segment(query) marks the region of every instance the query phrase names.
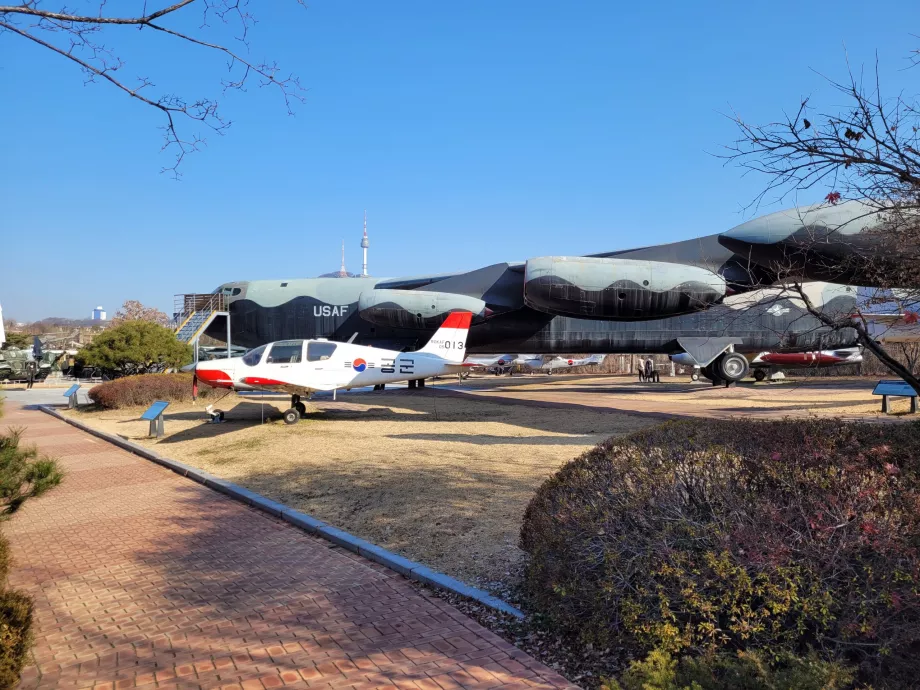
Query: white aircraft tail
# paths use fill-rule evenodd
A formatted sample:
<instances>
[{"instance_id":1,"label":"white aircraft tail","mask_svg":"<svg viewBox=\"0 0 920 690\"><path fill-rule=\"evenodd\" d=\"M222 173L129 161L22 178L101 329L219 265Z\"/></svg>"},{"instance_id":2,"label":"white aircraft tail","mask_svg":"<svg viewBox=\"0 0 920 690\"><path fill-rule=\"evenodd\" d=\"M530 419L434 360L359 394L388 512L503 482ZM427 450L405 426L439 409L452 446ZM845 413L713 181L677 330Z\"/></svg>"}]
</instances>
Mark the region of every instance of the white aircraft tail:
<instances>
[{"instance_id":1,"label":"white aircraft tail","mask_svg":"<svg viewBox=\"0 0 920 690\"><path fill-rule=\"evenodd\" d=\"M586 364L602 364L605 360L607 354L595 354L597 355L592 355L587 358Z\"/></svg>"},{"instance_id":2,"label":"white aircraft tail","mask_svg":"<svg viewBox=\"0 0 920 690\"><path fill-rule=\"evenodd\" d=\"M438 330L425 346L417 352L435 355L452 364L461 364L465 357L466 344L473 313L465 311L451 312Z\"/></svg>"}]
</instances>

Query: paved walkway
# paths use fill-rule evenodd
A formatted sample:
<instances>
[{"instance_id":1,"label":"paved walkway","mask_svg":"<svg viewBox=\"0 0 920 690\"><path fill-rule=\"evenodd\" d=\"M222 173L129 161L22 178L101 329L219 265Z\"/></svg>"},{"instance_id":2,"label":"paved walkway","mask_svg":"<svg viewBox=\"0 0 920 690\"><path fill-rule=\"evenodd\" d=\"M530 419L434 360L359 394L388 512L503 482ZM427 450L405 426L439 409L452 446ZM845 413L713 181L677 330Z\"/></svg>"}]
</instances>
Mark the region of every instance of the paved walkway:
<instances>
[{"instance_id":1,"label":"paved walkway","mask_svg":"<svg viewBox=\"0 0 920 690\"><path fill-rule=\"evenodd\" d=\"M64 483L42 498L33 500L3 528L12 543L15 562L10 585L28 591L36 601L35 663L24 671L22 688L245 688L306 687L402 690L444 690L575 686L439 599L421 594L400 576L45 415L7 403L1 426L25 426L25 438L59 459L67 474Z\"/></svg>"}]
</instances>

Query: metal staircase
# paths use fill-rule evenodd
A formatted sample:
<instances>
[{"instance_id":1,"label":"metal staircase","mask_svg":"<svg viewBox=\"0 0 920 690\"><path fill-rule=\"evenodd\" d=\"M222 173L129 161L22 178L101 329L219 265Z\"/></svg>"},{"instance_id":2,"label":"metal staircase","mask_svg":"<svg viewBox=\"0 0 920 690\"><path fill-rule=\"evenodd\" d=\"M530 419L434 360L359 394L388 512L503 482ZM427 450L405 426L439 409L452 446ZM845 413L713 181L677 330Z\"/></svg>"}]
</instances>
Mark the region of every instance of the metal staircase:
<instances>
[{"instance_id":1,"label":"metal staircase","mask_svg":"<svg viewBox=\"0 0 920 690\"><path fill-rule=\"evenodd\" d=\"M174 319L179 324L176 330L176 338L182 342L194 345L196 353L195 360L198 361L197 352L198 340L215 318L220 317L227 317L227 334L228 356L230 348L230 327L228 306L224 295L219 293L212 294L181 294L175 296Z\"/></svg>"}]
</instances>

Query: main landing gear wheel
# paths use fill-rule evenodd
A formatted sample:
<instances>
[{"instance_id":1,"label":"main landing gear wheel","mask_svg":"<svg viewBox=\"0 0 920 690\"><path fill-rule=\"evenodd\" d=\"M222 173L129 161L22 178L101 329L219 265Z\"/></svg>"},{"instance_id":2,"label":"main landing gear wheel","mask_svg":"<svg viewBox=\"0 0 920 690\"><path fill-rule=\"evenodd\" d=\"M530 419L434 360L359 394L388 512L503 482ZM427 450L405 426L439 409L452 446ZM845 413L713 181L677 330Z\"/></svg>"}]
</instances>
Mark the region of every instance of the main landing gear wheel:
<instances>
[{"instance_id":1,"label":"main landing gear wheel","mask_svg":"<svg viewBox=\"0 0 920 690\"><path fill-rule=\"evenodd\" d=\"M296 424L299 420L301 416L300 411L294 408L286 410L283 414L283 419L286 424L291 425Z\"/></svg>"},{"instance_id":2,"label":"main landing gear wheel","mask_svg":"<svg viewBox=\"0 0 920 690\"><path fill-rule=\"evenodd\" d=\"M729 383L734 383L741 380L747 376L749 371L749 365L747 359L739 353L730 352L724 354L715 362L714 373L720 378Z\"/></svg>"},{"instance_id":3,"label":"main landing gear wheel","mask_svg":"<svg viewBox=\"0 0 920 690\"><path fill-rule=\"evenodd\" d=\"M758 382L762 382L766 377L766 372L760 369L754 371L753 378Z\"/></svg>"},{"instance_id":4,"label":"main landing gear wheel","mask_svg":"<svg viewBox=\"0 0 920 690\"><path fill-rule=\"evenodd\" d=\"M717 372L717 366L715 361L701 368L700 373L702 376L711 381L714 387L722 385L724 382Z\"/></svg>"}]
</instances>

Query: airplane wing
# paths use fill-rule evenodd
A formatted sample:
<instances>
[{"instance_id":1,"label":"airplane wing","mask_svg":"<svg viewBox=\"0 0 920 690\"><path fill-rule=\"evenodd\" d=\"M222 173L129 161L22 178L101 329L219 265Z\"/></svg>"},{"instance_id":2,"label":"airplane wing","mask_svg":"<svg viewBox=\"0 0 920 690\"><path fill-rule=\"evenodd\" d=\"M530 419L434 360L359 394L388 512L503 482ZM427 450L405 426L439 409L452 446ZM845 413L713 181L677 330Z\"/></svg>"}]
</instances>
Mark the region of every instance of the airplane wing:
<instances>
[{"instance_id":1,"label":"airplane wing","mask_svg":"<svg viewBox=\"0 0 920 690\"><path fill-rule=\"evenodd\" d=\"M514 357L508 353L503 355L483 356L471 356L466 358L461 366L470 367L490 367L498 365L509 365L513 363Z\"/></svg>"}]
</instances>

